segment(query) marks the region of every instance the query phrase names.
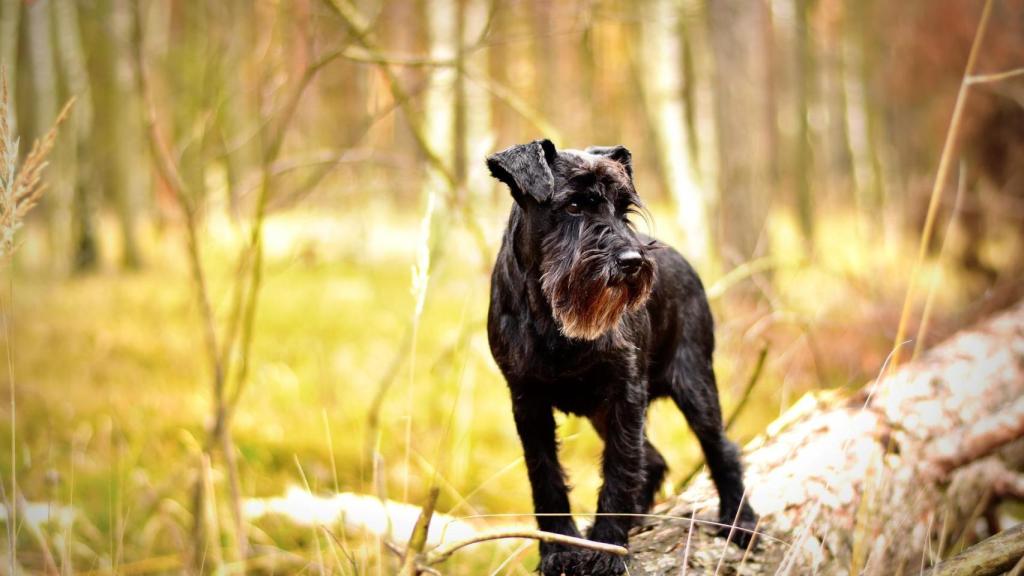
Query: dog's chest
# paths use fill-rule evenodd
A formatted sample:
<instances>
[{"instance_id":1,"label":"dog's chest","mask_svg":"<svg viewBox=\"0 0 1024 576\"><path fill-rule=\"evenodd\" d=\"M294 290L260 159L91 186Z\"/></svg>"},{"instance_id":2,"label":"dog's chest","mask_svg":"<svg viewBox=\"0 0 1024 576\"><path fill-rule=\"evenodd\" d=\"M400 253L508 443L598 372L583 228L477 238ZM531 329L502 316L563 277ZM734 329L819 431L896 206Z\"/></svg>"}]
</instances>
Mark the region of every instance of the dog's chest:
<instances>
[{"instance_id":1,"label":"dog's chest","mask_svg":"<svg viewBox=\"0 0 1024 576\"><path fill-rule=\"evenodd\" d=\"M615 352L558 348L536 347L538 353L532 365L533 376L529 380L537 387L536 391L547 397L554 407L564 412L579 415L590 415L624 391L619 388L633 385L632 381L623 372L627 359L618 357Z\"/></svg>"},{"instance_id":2,"label":"dog's chest","mask_svg":"<svg viewBox=\"0 0 1024 576\"><path fill-rule=\"evenodd\" d=\"M552 406L565 413L583 416L592 415L598 411L615 397L614 386L626 386L630 384L623 382L613 382L599 374L593 374L588 377L575 378L567 378L550 385L547 390Z\"/></svg>"}]
</instances>

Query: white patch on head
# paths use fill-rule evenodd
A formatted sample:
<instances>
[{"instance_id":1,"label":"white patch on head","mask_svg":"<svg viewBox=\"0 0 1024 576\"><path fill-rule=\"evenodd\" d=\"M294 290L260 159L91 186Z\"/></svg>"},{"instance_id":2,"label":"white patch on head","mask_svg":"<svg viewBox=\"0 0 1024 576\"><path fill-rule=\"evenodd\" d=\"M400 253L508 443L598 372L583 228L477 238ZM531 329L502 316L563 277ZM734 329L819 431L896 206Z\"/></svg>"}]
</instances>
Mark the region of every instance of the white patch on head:
<instances>
[{"instance_id":1,"label":"white patch on head","mask_svg":"<svg viewBox=\"0 0 1024 576\"><path fill-rule=\"evenodd\" d=\"M582 150L572 149L563 149L561 152L569 153L587 162L587 168L592 168L595 163L603 157Z\"/></svg>"}]
</instances>

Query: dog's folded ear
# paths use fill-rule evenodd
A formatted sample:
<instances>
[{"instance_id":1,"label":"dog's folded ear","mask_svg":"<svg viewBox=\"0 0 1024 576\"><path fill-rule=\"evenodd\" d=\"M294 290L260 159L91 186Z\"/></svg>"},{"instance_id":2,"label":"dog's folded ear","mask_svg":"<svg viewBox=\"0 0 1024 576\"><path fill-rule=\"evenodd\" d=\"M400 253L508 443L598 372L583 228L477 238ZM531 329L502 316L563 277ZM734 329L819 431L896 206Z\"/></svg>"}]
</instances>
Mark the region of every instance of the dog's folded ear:
<instances>
[{"instance_id":1,"label":"dog's folded ear","mask_svg":"<svg viewBox=\"0 0 1024 576\"><path fill-rule=\"evenodd\" d=\"M619 163L624 167L629 177L633 178L632 161L632 157L630 151L624 146L618 145L609 147L601 146L594 146L588 147L585 151L588 153L606 157Z\"/></svg>"},{"instance_id":2,"label":"dog's folded ear","mask_svg":"<svg viewBox=\"0 0 1024 576\"><path fill-rule=\"evenodd\" d=\"M554 144L550 140L544 139L511 147L487 157L486 162L492 176L498 180L508 185L516 202L521 204L526 197L530 197L540 204L548 201L553 193L554 180L550 166L557 154Z\"/></svg>"}]
</instances>

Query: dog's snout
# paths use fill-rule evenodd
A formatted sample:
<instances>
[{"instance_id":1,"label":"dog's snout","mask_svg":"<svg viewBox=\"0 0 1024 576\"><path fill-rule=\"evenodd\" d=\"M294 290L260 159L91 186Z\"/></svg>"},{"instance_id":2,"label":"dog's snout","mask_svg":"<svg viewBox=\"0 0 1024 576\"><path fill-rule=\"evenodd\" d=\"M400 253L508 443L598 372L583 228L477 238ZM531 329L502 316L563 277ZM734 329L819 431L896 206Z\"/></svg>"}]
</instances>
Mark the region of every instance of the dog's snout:
<instances>
[{"instance_id":1,"label":"dog's snout","mask_svg":"<svg viewBox=\"0 0 1024 576\"><path fill-rule=\"evenodd\" d=\"M634 274L639 271L640 268L643 261L642 255L636 250L627 250L619 253L617 259L620 269L626 274Z\"/></svg>"}]
</instances>

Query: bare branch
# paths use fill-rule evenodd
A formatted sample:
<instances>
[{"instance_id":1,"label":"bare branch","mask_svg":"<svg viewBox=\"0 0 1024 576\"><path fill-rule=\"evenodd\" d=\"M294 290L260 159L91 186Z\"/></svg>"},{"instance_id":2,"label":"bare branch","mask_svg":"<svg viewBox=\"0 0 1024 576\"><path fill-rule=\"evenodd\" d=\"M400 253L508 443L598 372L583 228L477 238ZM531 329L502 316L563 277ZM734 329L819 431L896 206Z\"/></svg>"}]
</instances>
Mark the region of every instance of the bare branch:
<instances>
[{"instance_id":1,"label":"bare branch","mask_svg":"<svg viewBox=\"0 0 1024 576\"><path fill-rule=\"evenodd\" d=\"M536 127L539 131L555 141L561 141L561 132L538 111L517 95L514 91L481 73L470 71L467 67L463 67L462 72L466 77L480 85L495 97L505 103L513 110Z\"/></svg>"},{"instance_id":2,"label":"bare branch","mask_svg":"<svg viewBox=\"0 0 1024 576\"><path fill-rule=\"evenodd\" d=\"M503 539L531 539L543 542L561 544L603 552L623 557L628 556L628 550L624 547L556 533L534 530L501 530L488 532L438 547L427 554L426 564L431 565L443 562L461 548L482 542Z\"/></svg>"},{"instance_id":3,"label":"bare branch","mask_svg":"<svg viewBox=\"0 0 1024 576\"><path fill-rule=\"evenodd\" d=\"M424 506L413 530L404 555L401 576L415 576L419 571L416 566L418 557L423 551L426 545L430 524L439 495L439 490L438 486L432 486L425 506Z\"/></svg>"},{"instance_id":4,"label":"bare branch","mask_svg":"<svg viewBox=\"0 0 1024 576\"><path fill-rule=\"evenodd\" d=\"M1020 76L1024 76L1024 67L1001 72L988 74L972 75L966 77L964 82L969 85L999 82Z\"/></svg>"},{"instance_id":5,"label":"bare branch","mask_svg":"<svg viewBox=\"0 0 1024 576\"><path fill-rule=\"evenodd\" d=\"M187 186L165 140L160 131L157 114L143 52L141 7L136 3L133 14L136 19L132 45L132 61L134 65L145 114L147 140L154 163L162 179L169 187L185 218L189 263L199 303L207 351L214 374L214 388L222 389L224 381L224 370L218 350L215 324L204 272L201 260L194 206Z\"/></svg>"},{"instance_id":6,"label":"bare branch","mask_svg":"<svg viewBox=\"0 0 1024 576\"><path fill-rule=\"evenodd\" d=\"M374 53L364 49L348 48L337 53L337 55L346 59L358 62L383 65L406 67L456 67L457 61L453 58L437 59L429 57Z\"/></svg>"},{"instance_id":7,"label":"bare branch","mask_svg":"<svg viewBox=\"0 0 1024 576\"><path fill-rule=\"evenodd\" d=\"M926 576L992 576L1003 573L1013 568L1024 555L1024 523L987 539L973 546L962 553L940 564L928 572Z\"/></svg>"}]
</instances>

